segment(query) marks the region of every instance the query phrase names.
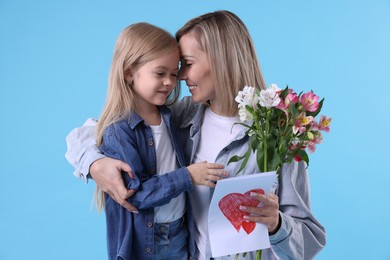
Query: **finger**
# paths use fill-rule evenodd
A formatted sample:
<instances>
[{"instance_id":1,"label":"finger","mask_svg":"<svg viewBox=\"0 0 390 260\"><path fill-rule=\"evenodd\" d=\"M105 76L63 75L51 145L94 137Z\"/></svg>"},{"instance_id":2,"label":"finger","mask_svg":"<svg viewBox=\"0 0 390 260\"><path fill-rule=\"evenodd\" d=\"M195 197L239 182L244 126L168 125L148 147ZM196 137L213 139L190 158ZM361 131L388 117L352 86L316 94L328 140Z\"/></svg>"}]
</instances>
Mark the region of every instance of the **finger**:
<instances>
[{"instance_id":1,"label":"finger","mask_svg":"<svg viewBox=\"0 0 390 260\"><path fill-rule=\"evenodd\" d=\"M133 192L129 192L132 190L128 190L124 185L122 181L122 185L118 185L117 187L117 191L119 195L120 198L124 200L128 199L130 197L135 193Z\"/></svg>"},{"instance_id":2,"label":"finger","mask_svg":"<svg viewBox=\"0 0 390 260\"><path fill-rule=\"evenodd\" d=\"M258 193L252 192L250 194L251 197L256 198L259 202L264 203L261 205L266 206L272 205L276 205L278 204L278 200L276 195L266 195Z\"/></svg>"},{"instance_id":3,"label":"finger","mask_svg":"<svg viewBox=\"0 0 390 260\"><path fill-rule=\"evenodd\" d=\"M228 172L224 170L208 169L207 173L211 175L221 176L222 177L228 176L229 174Z\"/></svg>"},{"instance_id":4,"label":"finger","mask_svg":"<svg viewBox=\"0 0 390 260\"><path fill-rule=\"evenodd\" d=\"M244 212L249 213L252 215L259 216L270 216L274 215L276 208L272 206L273 207L266 207L265 205L261 205L261 204L265 204L261 202L259 206L255 207L252 207L244 205L240 205L239 209Z\"/></svg>"},{"instance_id":5,"label":"finger","mask_svg":"<svg viewBox=\"0 0 390 260\"><path fill-rule=\"evenodd\" d=\"M206 181L213 182L215 182L222 179L222 178L216 175L208 175Z\"/></svg>"},{"instance_id":6,"label":"finger","mask_svg":"<svg viewBox=\"0 0 390 260\"><path fill-rule=\"evenodd\" d=\"M114 192L114 200L123 207L130 211L130 212L137 213L139 213L138 212L137 208L132 205L127 201L128 195L133 195L135 191L133 190L128 190L124 188L126 190L125 193L127 195L123 196L124 195L119 193L119 190L116 190L116 192ZM123 190L122 193L124 192Z\"/></svg>"},{"instance_id":7,"label":"finger","mask_svg":"<svg viewBox=\"0 0 390 260\"><path fill-rule=\"evenodd\" d=\"M253 222L265 224L268 227L272 226L273 221L271 220L273 219L267 216L258 216L248 215L244 215L244 220L248 222Z\"/></svg>"},{"instance_id":8,"label":"finger","mask_svg":"<svg viewBox=\"0 0 390 260\"><path fill-rule=\"evenodd\" d=\"M207 163L206 166L207 168L212 169L224 169L225 167L225 165L221 164L211 163Z\"/></svg>"},{"instance_id":9,"label":"finger","mask_svg":"<svg viewBox=\"0 0 390 260\"><path fill-rule=\"evenodd\" d=\"M208 187L215 188L216 187L216 183L215 183L211 181L206 181L208 182L204 184L208 186L210 186Z\"/></svg>"},{"instance_id":10,"label":"finger","mask_svg":"<svg viewBox=\"0 0 390 260\"><path fill-rule=\"evenodd\" d=\"M132 190L128 190L123 184L117 188L118 195L116 196L119 204L127 209L131 212L138 213L138 210L126 200L135 193L135 190L131 189Z\"/></svg>"},{"instance_id":11,"label":"finger","mask_svg":"<svg viewBox=\"0 0 390 260\"><path fill-rule=\"evenodd\" d=\"M244 220L248 222L254 222L261 223L266 225L268 229L268 232L273 233L278 229L279 223L279 214L275 215L266 216L248 215L244 215Z\"/></svg>"},{"instance_id":12,"label":"finger","mask_svg":"<svg viewBox=\"0 0 390 260\"><path fill-rule=\"evenodd\" d=\"M139 213L137 209L137 208L132 205L126 200L120 200L118 203L123 207L127 209L129 211L133 213Z\"/></svg>"},{"instance_id":13,"label":"finger","mask_svg":"<svg viewBox=\"0 0 390 260\"><path fill-rule=\"evenodd\" d=\"M127 172L130 178L134 179L134 174L131 168L128 164L121 161L121 164L119 166L120 170L123 171Z\"/></svg>"}]
</instances>

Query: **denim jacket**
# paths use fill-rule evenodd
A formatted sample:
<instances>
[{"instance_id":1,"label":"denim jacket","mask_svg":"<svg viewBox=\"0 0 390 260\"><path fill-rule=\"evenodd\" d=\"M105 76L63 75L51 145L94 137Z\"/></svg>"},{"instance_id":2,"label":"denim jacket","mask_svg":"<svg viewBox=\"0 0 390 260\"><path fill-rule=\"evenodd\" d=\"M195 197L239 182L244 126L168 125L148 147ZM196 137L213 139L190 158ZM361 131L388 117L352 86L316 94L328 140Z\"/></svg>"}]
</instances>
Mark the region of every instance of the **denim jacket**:
<instances>
[{"instance_id":1,"label":"denim jacket","mask_svg":"<svg viewBox=\"0 0 390 260\"><path fill-rule=\"evenodd\" d=\"M106 203L105 207L106 213L108 254L110 259L153 259L154 251L154 207L166 204L173 198L192 188L192 182L184 160L182 149L177 140L177 135L169 109L165 107L160 107L160 112L169 132L180 169L161 175L156 175L156 153L151 129L138 114L133 113L126 119L111 124L104 132L102 144L99 148L105 156L124 161L130 165L135 175L133 180L126 173L122 174L126 187L137 191L128 201L140 210L138 214L131 213L117 203L109 196L105 195ZM193 256L195 250L193 232L194 227L192 213L188 194L186 194L186 209L190 235L189 248L190 256Z\"/></svg>"},{"instance_id":2,"label":"denim jacket","mask_svg":"<svg viewBox=\"0 0 390 260\"><path fill-rule=\"evenodd\" d=\"M310 203L309 180L305 164L294 162L283 166L279 181L277 192L279 199L280 218L281 224L279 230L274 234L270 236L271 248L263 250L262 260L275 259L312 259L326 245L326 231L311 213ZM195 104L191 101L191 97L186 97L171 107L172 115L175 119L180 144L184 149L185 164L188 165L193 160L199 141L201 124L206 106L199 104ZM75 168L74 174L79 178L86 180L90 164L103 156L93 143L94 123L87 120L83 127L74 129L67 137L68 149L66 155L67 159ZM217 157L216 162L226 165L229 159L234 155L242 155L246 152L248 138L240 132L232 142L222 149ZM252 174L258 172L254 153L245 168L240 174ZM226 168L231 177L236 173L240 163L230 163ZM255 259L253 252L241 259ZM219 259L234 259L234 256L227 256Z\"/></svg>"}]
</instances>

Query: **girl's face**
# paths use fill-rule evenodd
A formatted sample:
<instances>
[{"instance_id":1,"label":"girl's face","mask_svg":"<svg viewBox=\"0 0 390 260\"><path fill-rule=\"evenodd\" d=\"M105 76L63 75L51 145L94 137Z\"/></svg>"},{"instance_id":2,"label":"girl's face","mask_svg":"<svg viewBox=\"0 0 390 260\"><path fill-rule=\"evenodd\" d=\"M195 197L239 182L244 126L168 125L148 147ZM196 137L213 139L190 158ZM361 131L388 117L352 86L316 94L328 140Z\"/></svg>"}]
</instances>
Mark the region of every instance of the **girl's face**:
<instances>
[{"instance_id":1,"label":"girl's face","mask_svg":"<svg viewBox=\"0 0 390 260\"><path fill-rule=\"evenodd\" d=\"M181 67L179 76L180 80L185 80L190 92L191 92L193 101L199 103L203 103L209 100L213 100L215 97L215 89L211 75L210 65L208 61L206 53L202 51L198 42L191 33L189 33L182 36L179 42L179 45L181 53Z\"/></svg>"},{"instance_id":2,"label":"girl's face","mask_svg":"<svg viewBox=\"0 0 390 260\"><path fill-rule=\"evenodd\" d=\"M149 61L140 67L133 75L133 87L136 97L135 101L137 109L146 111L151 109L155 109L155 105L163 105L166 101L166 99L176 85L177 80L179 57L179 52L175 50L154 60Z\"/></svg>"}]
</instances>

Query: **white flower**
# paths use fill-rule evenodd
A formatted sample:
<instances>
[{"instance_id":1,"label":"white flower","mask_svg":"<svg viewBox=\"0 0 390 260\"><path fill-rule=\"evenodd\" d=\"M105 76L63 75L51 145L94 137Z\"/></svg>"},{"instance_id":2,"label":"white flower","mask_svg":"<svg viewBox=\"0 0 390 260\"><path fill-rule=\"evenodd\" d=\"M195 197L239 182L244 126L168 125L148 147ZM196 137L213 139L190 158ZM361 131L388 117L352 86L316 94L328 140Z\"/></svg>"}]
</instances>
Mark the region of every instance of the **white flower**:
<instances>
[{"instance_id":1,"label":"white flower","mask_svg":"<svg viewBox=\"0 0 390 260\"><path fill-rule=\"evenodd\" d=\"M238 107L239 109L238 114L239 112L240 121L242 122L249 121L253 120L253 117L251 113L247 110L245 105L239 104Z\"/></svg>"},{"instance_id":2,"label":"white flower","mask_svg":"<svg viewBox=\"0 0 390 260\"><path fill-rule=\"evenodd\" d=\"M275 90L273 91L278 92L282 90L277 86L278 85L273 83L269 85L271 86L268 88Z\"/></svg>"},{"instance_id":3,"label":"white flower","mask_svg":"<svg viewBox=\"0 0 390 260\"><path fill-rule=\"evenodd\" d=\"M274 107L278 105L280 103L281 99L280 99L278 94L274 87L273 88L271 84L271 87L265 90L260 91L259 102L261 106L268 108ZM274 85L276 86L277 85L273 84Z\"/></svg>"},{"instance_id":4,"label":"white flower","mask_svg":"<svg viewBox=\"0 0 390 260\"><path fill-rule=\"evenodd\" d=\"M251 113L247 111L246 107L247 105L253 107L254 107L256 103L258 98L256 94L255 93L255 87L245 86L242 91L239 91L237 96L236 96L235 100L238 104L239 111L238 111L241 122L253 120L253 117Z\"/></svg>"},{"instance_id":5,"label":"white flower","mask_svg":"<svg viewBox=\"0 0 390 260\"><path fill-rule=\"evenodd\" d=\"M242 91L239 91L235 99L235 100L238 104L243 106L247 105L252 106L256 103L255 92L255 87L245 86Z\"/></svg>"}]
</instances>

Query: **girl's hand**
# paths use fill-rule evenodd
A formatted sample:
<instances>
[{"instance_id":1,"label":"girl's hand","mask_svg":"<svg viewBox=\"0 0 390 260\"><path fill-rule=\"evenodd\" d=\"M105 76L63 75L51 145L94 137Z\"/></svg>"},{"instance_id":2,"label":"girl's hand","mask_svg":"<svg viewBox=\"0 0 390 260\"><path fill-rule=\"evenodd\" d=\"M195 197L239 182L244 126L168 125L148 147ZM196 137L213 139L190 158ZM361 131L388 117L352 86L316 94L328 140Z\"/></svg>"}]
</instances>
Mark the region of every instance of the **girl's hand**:
<instances>
[{"instance_id":1,"label":"girl's hand","mask_svg":"<svg viewBox=\"0 0 390 260\"><path fill-rule=\"evenodd\" d=\"M268 233L272 234L276 233L280 227L279 205L278 200L278 196L274 194L265 195L252 192L250 195L255 198L261 203L258 207L251 207L243 205L239 206L241 211L250 213L251 214L243 217L247 221L256 222L265 224L268 228Z\"/></svg>"},{"instance_id":2,"label":"girl's hand","mask_svg":"<svg viewBox=\"0 0 390 260\"><path fill-rule=\"evenodd\" d=\"M228 176L228 173L224 170L224 165L220 164L203 162L199 163L196 163L189 166L187 168L191 176L193 183L197 185L203 185L208 186L212 188L215 188L216 184L215 182L222 179L223 177Z\"/></svg>"},{"instance_id":3,"label":"girl's hand","mask_svg":"<svg viewBox=\"0 0 390 260\"><path fill-rule=\"evenodd\" d=\"M114 159L106 157L96 161L91 164L90 169L90 173L93 179L100 188L103 191L110 195L112 199L131 212L138 213L137 209L126 200L136 192L133 190L128 190L124 185L123 179L121 173L123 171L127 172L131 178L134 178L133 172L129 165L119 160Z\"/></svg>"}]
</instances>

